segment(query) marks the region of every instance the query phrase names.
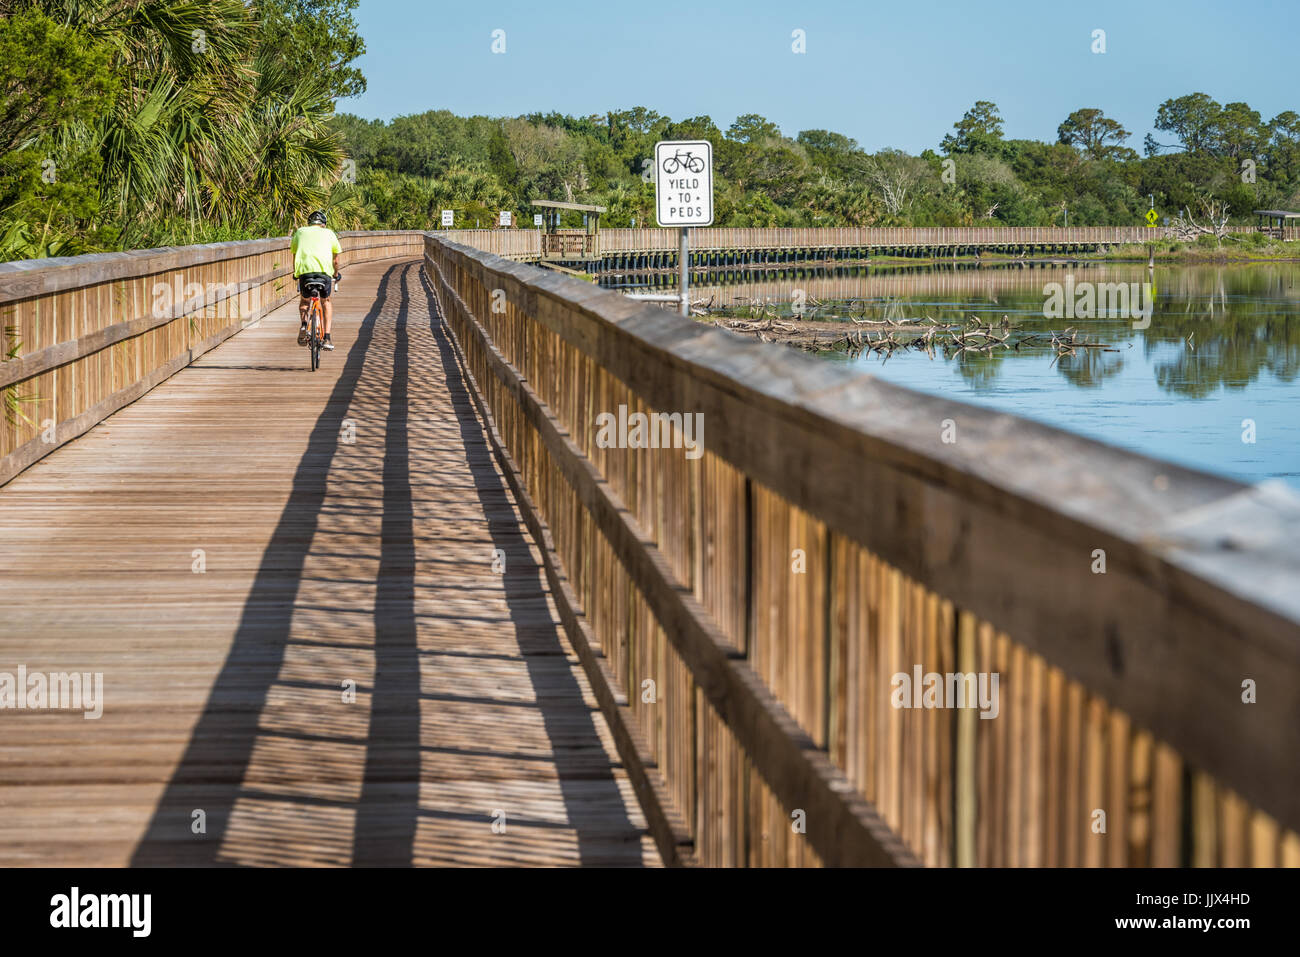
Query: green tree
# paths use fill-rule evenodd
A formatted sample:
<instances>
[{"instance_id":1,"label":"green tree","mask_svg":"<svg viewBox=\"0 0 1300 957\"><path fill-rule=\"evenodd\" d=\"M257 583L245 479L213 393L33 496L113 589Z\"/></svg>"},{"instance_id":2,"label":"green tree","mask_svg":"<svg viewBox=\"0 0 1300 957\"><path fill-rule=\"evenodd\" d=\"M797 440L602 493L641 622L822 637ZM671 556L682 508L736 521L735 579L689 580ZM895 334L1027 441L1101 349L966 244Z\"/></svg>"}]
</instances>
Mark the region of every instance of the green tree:
<instances>
[{"instance_id":1,"label":"green tree","mask_svg":"<svg viewBox=\"0 0 1300 957\"><path fill-rule=\"evenodd\" d=\"M353 15L360 0L254 0L261 25L261 45L263 49L274 50L291 76L304 76L315 73L324 73L328 75L327 92L332 99L352 97L366 92L366 79L354 63L366 50Z\"/></svg>"},{"instance_id":2,"label":"green tree","mask_svg":"<svg viewBox=\"0 0 1300 957\"><path fill-rule=\"evenodd\" d=\"M780 131L777 125L757 114L750 114L739 115L726 132L726 138L737 143L750 144L759 144L767 140L780 138Z\"/></svg>"},{"instance_id":3,"label":"green tree","mask_svg":"<svg viewBox=\"0 0 1300 957\"><path fill-rule=\"evenodd\" d=\"M1002 140L1002 119L994 102L980 100L976 102L953 126L955 133L946 135L939 146L947 154L966 154L980 152L996 152Z\"/></svg>"},{"instance_id":4,"label":"green tree","mask_svg":"<svg viewBox=\"0 0 1300 957\"><path fill-rule=\"evenodd\" d=\"M535 125L521 118L504 122L502 128L518 171L518 190L515 198L525 202L533 198L560 199L571 203L590 186L580 144L558 127Z\"/></svg>"},{"instance_id":5,"label":"green tree","mask_svg":"<svg viewBox=\"0 0 1300 957\"><path fill-rule=\"evenodd\" d=\"M99 155L84 143L60 134L68 126L89 124L112 103L118 85L110 72L111 48L76 29L57 23L40 11L30 8L0 20L0 189L0 255L7 259L36 257L77 250L82 244L76 225L92 217L98 208Z\"/></svg>"},{"instance_id":6,"label":"green tree","mask_svg":"<svg viewBox=\"0 0 1300 957\"><path fill-rule=\"evenodd\" d=\"M1216 141L1214 145L1216 154L1233 158L1254 157L1261 154L1270 137L1269 126L1262 121L1261 114L1242 101L1225 104L1216 122Z\"/></svg>"},{"instance_id":7,"label":"green tree","mask_svg":"<svg viewBox=\"0 0 1300 957\"><path fill-rule=\"evenodd\" d=\"M1123 142L1131 135L1119 122L1105 116L1102 110L1094 108L1086 108L1073 111L1058 128L1058 141L1075 147L1092 159L1129 158L1136 155L1122 146Z\"/></svg>"},{"instance_id":8,"label":"green tree","mask_svg":"<svg viewBox=\"0 0 1300 957\"><path fill-rule=\"evenodd\" d=\"M518 182L519 172L519 167L510 149L510 145L505 135L503 127L499 125L493 129L492 136L488 146L491 169L501 183L512 184Z\"/></svg>"},{"instance_id":9,"label":"green tree","mask_svg":"<svg viewBox=\"0 0 1300 957\"><path fill-rule=\"evenodd\" d=\"M1218 123L1222 108L1219 103L1203 93L1198 92L1167 100L1158 107L1154 124L1156 129L1174 134L1179 142L1175 147L1157 143L1148 133L1146 140L1146 151L1148 155L1155 155L1162 149L1180 148L1187 152L1210 151L1217 145Z\"/></svg>"},{"instance_id":10,"label":"green tree","mask_svg":"<svg viewBox=\"0 0 1300 957\"><path fill-rule=\"evenodd\" d=\"M867 155L859 146L856 140L835 132L823 130L808 130L799 133L796 140L805 150L814 165L841 180L861 180L867 169Z\"/></svg>"},{"instance_id":11,"label":"green tree","mask_svg":"<svg viewBox=\"0 0 1300 957\"><path fill-rule=\"evenodd\" d=\"M1271 120L1268 127L1269 139L1264 151L1266 168L1270 175L1282 181L1293 181L1300 177L1300 115L1293 111L1284 111Z\"/></svg>"},{"instance_id":12,"label":"green tree","mask_svg":"<svg viewBox=\"0 0 1300 957\"><path fill-rule=\"evenodd\" d=\"M686 119L678 122L671 123L664 129L664 138L672 140L705 140L711 142L716 149L723 139L723 134L711 118L706 115Z\"/></svg>"}]
</instances>

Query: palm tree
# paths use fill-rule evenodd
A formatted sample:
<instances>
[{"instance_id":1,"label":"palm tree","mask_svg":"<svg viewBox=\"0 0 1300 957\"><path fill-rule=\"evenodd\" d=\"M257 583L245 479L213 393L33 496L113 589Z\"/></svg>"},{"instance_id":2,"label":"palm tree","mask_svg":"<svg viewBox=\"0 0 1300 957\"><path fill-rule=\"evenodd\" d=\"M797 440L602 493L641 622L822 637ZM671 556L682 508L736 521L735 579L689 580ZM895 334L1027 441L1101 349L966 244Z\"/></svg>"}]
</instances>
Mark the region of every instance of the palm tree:
<instances>
[{"instance_id":1,"label":"palm tree","mask_svg":"<svg viewBox=\"0 0 1300 957\"><path fill-rule=\"evenodd\" d=\"M343 159L339 137L327 126L334 110L327 77L318 74L292 75L278 60L278 50L259 46L259 3L240 0L0 0L0 16L36 10L112 50L112 69L121 86L112 107L99 117L52 133L64 149L94 150L101 159L98 181L101 216L118 229L120 245L130 248L162 240L195 242L198 235L283 232L312 208L335 207L344 225L359 221L360 205L354 191L338 186Z\"/></svg>"}]
</instances>

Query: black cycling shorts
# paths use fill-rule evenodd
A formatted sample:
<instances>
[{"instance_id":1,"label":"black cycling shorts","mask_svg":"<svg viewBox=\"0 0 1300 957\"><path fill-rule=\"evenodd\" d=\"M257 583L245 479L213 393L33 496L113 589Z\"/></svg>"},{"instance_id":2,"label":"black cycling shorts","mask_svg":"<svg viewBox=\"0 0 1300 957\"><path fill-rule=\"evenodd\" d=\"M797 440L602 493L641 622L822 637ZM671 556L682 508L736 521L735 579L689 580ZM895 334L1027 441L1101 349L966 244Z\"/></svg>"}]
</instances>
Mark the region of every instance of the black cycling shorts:
<instances>
[{"instance_id":1,"label":"black cycling shorts","mask_svg":"<svg viewBox=\"0 0 1300 957\"><path fill-rule=\"evenodd\" d=\"M303 298L310 298L311 294L307 287L309 282L321 287L320 295L322 299L329 299L332 293L333 285L332 277L326 274L309 273L301 275L298 279L300 293Z\"/></svg>"}]
</instances>

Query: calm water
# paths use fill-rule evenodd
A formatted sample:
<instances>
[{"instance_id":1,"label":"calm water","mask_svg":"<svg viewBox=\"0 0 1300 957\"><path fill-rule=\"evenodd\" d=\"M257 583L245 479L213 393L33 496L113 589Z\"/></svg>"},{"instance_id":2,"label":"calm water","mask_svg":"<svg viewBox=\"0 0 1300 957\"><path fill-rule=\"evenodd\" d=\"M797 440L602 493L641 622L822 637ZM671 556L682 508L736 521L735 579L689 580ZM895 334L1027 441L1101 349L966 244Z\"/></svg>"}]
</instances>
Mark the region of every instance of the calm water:
<instances>
[{"instance_id":1,"label":"calm water","mask_svg":"<svg viewBox=\"0 0 1300 957\"><path fill-rule=\"evenodd\" d=\"M1071 267L951 268L834 276L823 275L717 286L703 290L737 305L766 300L788 313L793 289L802 288L815 306L809 318L851 314L872 319L928 316L940 322L968 320L972 314L1019 331L1062 331L1070 326L1107 349L1083 349L1059 359L1049 346L951 356L899 350L891 356L826 354L828 358L853 362L882 378L915 389L1032 418L1106 442L1253 483L1277 477L1300 489L1300 263L1211 267L1172 267L1154 269L1156 294L1149 329L1134 329L1131 319L1044 319L1045 283L1066 281L1145 283L1150 278L1145 265L1078 265ZM1243 419L1255 422L1255 443L1243 442Z\"/></svg>"}]
</instances>

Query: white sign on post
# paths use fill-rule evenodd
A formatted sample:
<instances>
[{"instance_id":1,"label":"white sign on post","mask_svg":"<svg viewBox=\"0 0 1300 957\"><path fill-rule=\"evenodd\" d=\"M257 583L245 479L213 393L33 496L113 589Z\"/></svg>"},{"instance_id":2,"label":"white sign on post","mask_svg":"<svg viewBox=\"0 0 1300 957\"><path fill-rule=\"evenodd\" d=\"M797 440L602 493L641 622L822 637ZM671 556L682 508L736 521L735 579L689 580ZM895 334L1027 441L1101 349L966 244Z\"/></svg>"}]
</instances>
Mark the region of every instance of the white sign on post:
<instances>
[{"instance_id":1,"label":"white sign on post","mask_svg":"<svg viewBox=\"0 0 1300 957\"><path fill-rule=\"evenodd\" d=\"M543 225L543 215L539 213L534 215L533 219L534 225L539 227Z\"/></svg>"},{"instance_id":2,"label":"white sign on post","mask_svg":"<svg viewBox=\"0 0 1300 957\"><path fill-rule=\"evenodd\" d=\"M441 211L441 223L444 228L451 228L454 224L454 211L452 210L445 209Z\"/></svg>"},{"instance_id":3,"label":"white sign on post","mask_svg":"<svg viewBox=\"0 0 1300 957\"><path fill-rule=\"evenodd\" d=\"M502 210L504 211L500 211L499 225L502 227L508 227L512 225L512 212Z\"/></svg>"},{"instance_id":4,"label":"white sign on post","mask_svg":"<svg viewBox=\"0 0 1300 957\"><path fill-rule=\"evenodd\" d=\"M657 217L660 226L707 226L713 223L713 190L712 145L707 141L659 141L655 147L655 178Z\"/></svg>"}]
</instances>

